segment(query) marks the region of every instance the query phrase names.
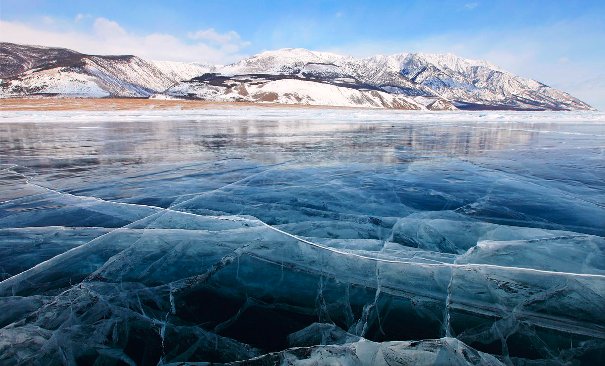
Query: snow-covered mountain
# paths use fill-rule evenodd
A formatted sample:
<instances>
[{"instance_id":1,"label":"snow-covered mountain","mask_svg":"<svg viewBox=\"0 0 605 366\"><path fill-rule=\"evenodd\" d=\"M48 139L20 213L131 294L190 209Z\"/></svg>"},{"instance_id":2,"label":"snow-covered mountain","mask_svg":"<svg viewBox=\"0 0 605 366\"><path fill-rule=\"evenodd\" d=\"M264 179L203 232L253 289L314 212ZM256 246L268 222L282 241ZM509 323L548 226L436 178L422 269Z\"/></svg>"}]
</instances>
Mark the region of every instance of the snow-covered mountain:
<instances>
[{"instance_id":1,"label":"snow-covered mountain","mask_svg":"<svg viewBox=\"0 0 605 366\"><path fill-rule=\"evenodd\" d=\"M146 61L135 56L92 56L65 49L24 46L7 43L0 43L0 97L35 95L147 97L160 94L180 98L196 98L217 101L246 101L250 102L408 109L452 110L459 109L560 110L590 110L590 106L566 93L536 81L519 77L503 70L487 62L465 59L449 54L400 53L395 55L358 58L301 49L285 49L264 52L229 65L208 65L193 63Z\"/></svg>"},{"instance_id":2,"label":"snow-covered mountain","mask_svg":"<svg viewBox=\"0 0 605 366\"><path fill-rule=\"evenodd\" d=\"M229 101L268 102L291 104L345 106L354 106L375 108L451 110L456 109L452 103L422 86L415 86L396 72L379 68L372 71L360 60L331 53L311 51L303 49L284 49L265 52L229 65L216 67L215 73L205 75L177 85L169 89L165 93L174 96ZM380 77L383 83L375 82L376 77Z\"/></svg>"},{"instance_id":3,"label":"snow-covered mountain","mask_svg":"<svg viewBox=\"0 0 605 366\"><path fill-rule=\"evenodd\" d=\"M150 62L132 55L116 56L102 56L86 55L68 49L27 46L8 43L0 43L0 96L8 97L36 95L47 96L116 97L149 97L161 92L183 80L189 80L193 75L202 74L212 69L198 64Z\"/></svg>"}]
</instances>

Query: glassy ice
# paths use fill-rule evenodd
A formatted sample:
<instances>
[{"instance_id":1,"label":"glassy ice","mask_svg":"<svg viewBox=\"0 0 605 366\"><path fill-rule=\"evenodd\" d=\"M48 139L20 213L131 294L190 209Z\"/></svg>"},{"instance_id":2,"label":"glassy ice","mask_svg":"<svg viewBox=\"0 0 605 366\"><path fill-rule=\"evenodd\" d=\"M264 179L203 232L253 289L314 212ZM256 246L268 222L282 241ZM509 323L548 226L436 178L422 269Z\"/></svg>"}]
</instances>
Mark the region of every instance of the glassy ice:
<instances>
[{"instance_id":1,"label":"glassy ice","mask_svg":"<svg viewBox=\"0 0 605 366\"><path fill-rule=\"evenodd\" d=\"M168 111L122 112L5 112L0 117L0 363L113 364L163 364L193 361L272 363L315 361L357 364L596 364L605 360L605 115L594 113L400 113L259 108L194 112Z\"/></svg>"}]
</instances>

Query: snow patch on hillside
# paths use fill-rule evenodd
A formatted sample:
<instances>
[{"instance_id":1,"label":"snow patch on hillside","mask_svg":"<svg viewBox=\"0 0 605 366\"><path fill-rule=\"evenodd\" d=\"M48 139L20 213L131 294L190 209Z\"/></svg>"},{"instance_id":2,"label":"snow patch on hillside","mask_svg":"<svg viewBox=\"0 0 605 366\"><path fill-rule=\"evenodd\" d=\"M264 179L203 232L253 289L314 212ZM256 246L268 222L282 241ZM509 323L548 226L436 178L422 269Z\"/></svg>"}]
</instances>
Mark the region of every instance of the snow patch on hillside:
<instances>
[{"instance_id":1,"label":"snow patch on hillside","mask_svg":"<svg viewBox=\"0 0 605 366\"><path fill-rule=\"evenodd\" d=\"M26 77L17 80L13 80L8 88L0 88L0 97L17 97L25 94L59 94L63 96L80 97L106 97L111 94L103 89L97 84L96 79L92 76L70 71L66 71L59 68L33 73L29 73Z\"/></svg>"},{"instance_id":2,"label":"snow patch on hillside","mask_svg":"<svg viewBox=\"0 0 605 366\"><path fill-rule=\"evenodd\" d=\"M218 86L202 83L186 83L175 86L167 91L169 95L221 101L245 101L267 103L337 106L348 107L410 109L427 109L421 104L416 102L412 99L375 90L361 90L336 86L331 84L295 79L280 79L271 81L232 83L227 86Z\"/></svg>"}]
</instances>

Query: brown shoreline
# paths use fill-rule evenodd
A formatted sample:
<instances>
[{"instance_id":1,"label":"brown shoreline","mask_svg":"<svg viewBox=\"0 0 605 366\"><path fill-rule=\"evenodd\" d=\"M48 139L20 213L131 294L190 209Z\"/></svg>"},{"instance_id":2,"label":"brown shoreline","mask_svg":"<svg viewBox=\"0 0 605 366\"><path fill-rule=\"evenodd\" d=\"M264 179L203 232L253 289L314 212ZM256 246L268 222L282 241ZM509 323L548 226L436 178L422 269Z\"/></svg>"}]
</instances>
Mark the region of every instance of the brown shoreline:
<instances>
[{"instance_id":1,"label":"brown shoreline","mask_svg":"<svg viewBox=\"0 0 605 366\"><path fill-rule=\"evenodd\" d=\"M350 109L357 110L366 108L331 106L284 104L270 103L235 102L221 102L198 100L169 100L134 98L7 98L5 99L0 99L0 111L110 111L119 110L123 111L130 110L163 110L178 109L182 110L209 109L231 109L248 107L271 108L293 108L316 109Z\"/></svg>"}]
</instances>

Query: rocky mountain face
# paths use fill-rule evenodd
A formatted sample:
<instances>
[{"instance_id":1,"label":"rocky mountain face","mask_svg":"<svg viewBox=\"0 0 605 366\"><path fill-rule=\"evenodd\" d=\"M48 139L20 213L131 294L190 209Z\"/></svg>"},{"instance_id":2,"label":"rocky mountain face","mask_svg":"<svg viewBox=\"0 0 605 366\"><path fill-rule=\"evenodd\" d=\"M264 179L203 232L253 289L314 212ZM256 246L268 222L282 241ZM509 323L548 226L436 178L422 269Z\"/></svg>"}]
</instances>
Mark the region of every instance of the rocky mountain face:
<instances>
[{"instance_id":1,"label":"rocky mountain face","mask_svg":"<svg viewBox=\"0 0 605 366\"><path fill-rule=\"evenodd\" d=\"M427 110L591 110L590 106L566 93L536 81L515 76L487 62L464 59L450 54L405 53L388 56L375 56L367 58L356 58L302 49L286 49L264 52L229 65L213 66L194 63L147 61L135 56L92 56L65 49L25 46L7 43L0 43L0 97L30 96L143 97L159 96L181 98L193 98L217 101L245 101L249 102Z\"/></svg>"}]
</instances>

